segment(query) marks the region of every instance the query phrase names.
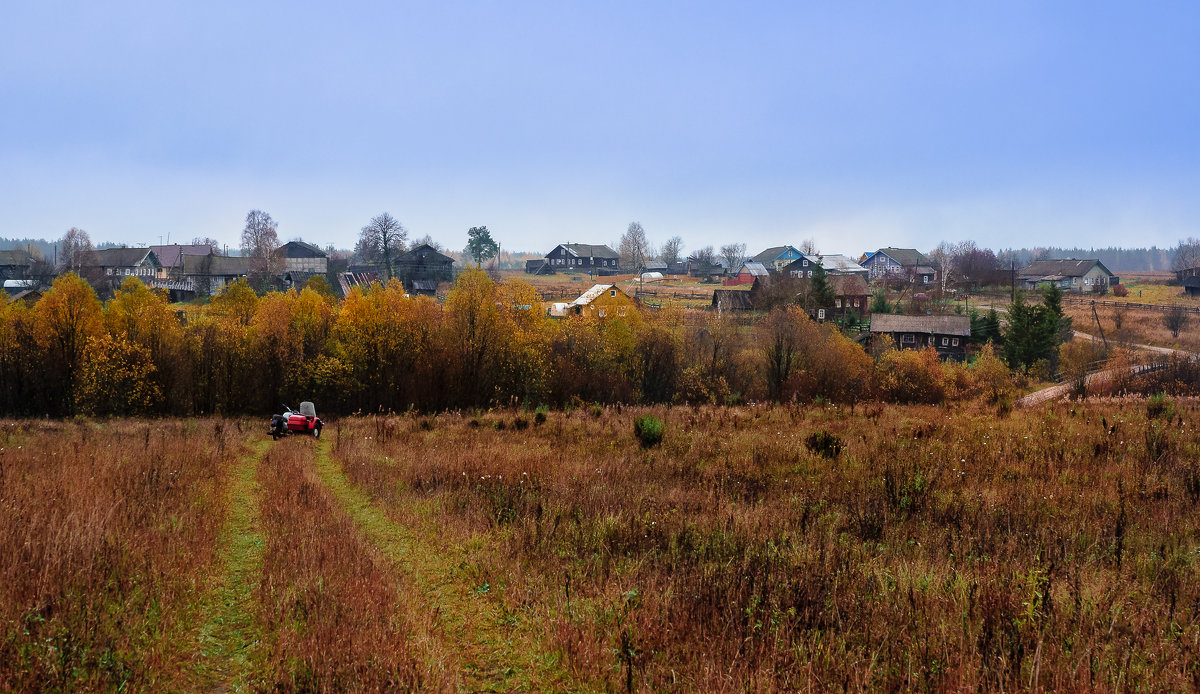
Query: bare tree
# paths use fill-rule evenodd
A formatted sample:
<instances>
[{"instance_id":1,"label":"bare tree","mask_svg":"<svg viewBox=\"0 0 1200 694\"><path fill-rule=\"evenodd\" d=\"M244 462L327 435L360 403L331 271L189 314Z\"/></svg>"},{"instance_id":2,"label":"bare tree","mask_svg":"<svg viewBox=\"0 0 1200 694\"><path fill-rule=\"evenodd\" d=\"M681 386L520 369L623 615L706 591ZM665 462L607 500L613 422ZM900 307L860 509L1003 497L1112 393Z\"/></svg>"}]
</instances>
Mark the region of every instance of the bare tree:
<instances>
[{"instance_id":1,"label":"bare tree","mask_svg":"<svg viewBox=\"0 0 1200 694\"><path fill-rule=\"evenodd\" d=\"M810 238L803 241L800 245L799 250L806 255L818 255L819 251L814 238Z\"/></svg>"},{"instance_id":2,"label":"bare tree","mask_svg":"<svg viewBox=\"0 0 1200 694\"><path fill-rule=\"evenodd\" d=\"M203 245L208 246L211 250L211 255L222 255L222 245L217 240L210 237L195 237L192 241L192 245Z\"/></svg>"},{"instance_id":3,"label":"bare tree","mask_svg":"<svg viewBox=\"0 0 1200 694\"><path fill-rule=\"evenodd\" d=\"M950 285L954 274L955 259L960 253L960 247L964 244L953 244L946 242L942 242L928 254L938 274L940 290L943 294Z\"/></svg>"},{"instance_id":4,"label":"bare tree","mask_svg":"<svg viewBox=\"0 0 1200 694\"><path fill-rule=\"evenodd\" d=\"M720 252L721 257L726 261L728 269L732 272L736 272L740 264L746 259L746 243L736 243L722 246Z\"/></svg>"},{"instance_id":5,"label":"bare tree","mask_svg":"<svg viewBox=\"0 0 1200 694\"><path fill-rule=\"evenodd\" d=\"M635 221L630 223L625 233L621 238L618 250L621 264L625 269L636 271L643 267L648 257L649 251L649 244L644 229L640 223Z\"/></svg>"},{"instance_id":6,"label":"bare tree","mask_svg":"<svg viewBox=\"0 0 1200 694\"><path fill-rule=\"evenodd\" d=\"M61 241L60 257L60 264L65 270L79 272L82 265L86 260L86 256L93 251L94 247L87 232L77 227L72 227L64 235Z\"/></svg>"},{"instance_id":7,"label":"bare tree","mask_svg":"<svg viewBox=\"0 0 1200 694\"><path fill-rule=\"evenodd\" d=\"M1172 333L1173 338L1178 338L1180 333L1187 325L1189 321L1189 316L1183 306L1175 304L1163 314L1163 323Z\"/></svg>"},{"instance_id":8,"label":"bare tree","mask_svg":"<svg viewBox=\"0 0 1200 694\"><path fill-rule=\"evenodd\" d=\"M1180 240L1176 247L1172 253L1172 269L1178 272L1200 267L1200 240L1190 237L1184 240Z\"/></svg>"},{"instance_id":9,"label":"bare tree","mask_svg":"<svg viewBox=\"0 0 1200 694\"><path fill-rule=\"evenodd\" d=\"M255 209L247 213L245 226L241 236L241 247L243 255L250 257L257 271L271 275L276 274L278 261L276 257L276 251L280 244L278 235L277 224L268 213Z\"/></svg>"},{"instance_id":10,"label":"bare tree","mask_svg":"<svg viewBox=\"0 0 1200 694\"><path fill-rule=\"evenodd\" d=\"M669 264L680 262L683 246L682 237L674 236L665 242L661 250L661 258L663 262Z\"/></svg>"},{"instance_id":11,"label":"bare tree","mask_svg":"<svg viewBox=\"0 0 1200 694\"><path fill-rule=\"evenodd\" d=\"M370 220L369 224L362 228L359 240L355 248L356 255L365 261L382 264L385 274L385 282L394 277L394 262L404 250L404 244L408 233L401 223L385 211Z\"/></svg>"}]
</instances>

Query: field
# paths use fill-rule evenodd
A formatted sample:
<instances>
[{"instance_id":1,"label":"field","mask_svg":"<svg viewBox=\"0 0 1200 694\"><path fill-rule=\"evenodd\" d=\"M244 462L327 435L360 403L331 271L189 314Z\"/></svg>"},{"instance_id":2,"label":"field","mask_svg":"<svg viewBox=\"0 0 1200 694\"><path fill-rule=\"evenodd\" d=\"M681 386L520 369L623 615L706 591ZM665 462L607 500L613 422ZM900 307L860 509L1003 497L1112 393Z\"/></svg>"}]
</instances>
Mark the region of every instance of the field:
<instances>
[{"instance_id":1,"label":"field","mask_svg":"<svg viewBox=\"0 0 1200 694\"><path fill-rule=\"evenodd\" d=\"M1092 689L1184 690L1200 686L1200 476L1197 402L1130 399L1001 412L980 402L951 406L583 408L539 413L510 410L432 416L360 417L331 422L322 439L267 440L261 422L222 420L0 421L0 689L207 691L630 691ZM662 443L642 446L633 422L645 414L664 420Z\"/></svg>"},{"instance_id":2,"label":"field","mask_svg":"<svg viewBox=\"0 0 1200 694\"><path fill-rule=\"evenodd\" d=\"M1114 342L1143 344L1195 352L1200 352L1200 314L1187 313L1187 322L1176 339L1164 323L1164 311L1156 309L1128 308L1122 310L1112 306L1097 306L1096 311L1106 338ZM1076 330L1099 337L1095 319L1090 306L1074 303L1063 303L1064 313L1073 319L1073 326Z\"/></svg>"}]
</instances>

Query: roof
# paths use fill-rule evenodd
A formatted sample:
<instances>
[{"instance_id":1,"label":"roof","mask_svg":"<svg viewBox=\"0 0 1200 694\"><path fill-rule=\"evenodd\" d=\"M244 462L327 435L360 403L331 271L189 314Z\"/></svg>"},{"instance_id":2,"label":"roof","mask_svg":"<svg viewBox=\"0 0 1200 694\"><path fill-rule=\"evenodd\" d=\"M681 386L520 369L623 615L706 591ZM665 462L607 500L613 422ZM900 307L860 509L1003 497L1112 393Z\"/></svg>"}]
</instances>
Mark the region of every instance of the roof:
<instances>
[{"instance_id":1,"label":"roof","mask_svg":"<svg viewBox=\"0 0 1200 694\"><path fill-rule=\"evenodd\" d=\"M712 301L712 307L721 307L738 310L753 310L753 303L751 292L743 290L727 289L715 289Z\"/></svg>"},{"instance_id":2,"label":"roof","mask_svg":"<svg viewBox=\"0 0 1200 694\"><path fill-rule=\"evenodd\" d=\"M881 248L873 255L884 254L894 260L902 266L907 267L920 265L925 266L931 266L932 262L929 258L915 249L887 247L888 248Z\"/></svg>"},{"instance_id":3,"label":"roof","mask_svg":"<svg viewBox=\"0 0 1200 694\"><path fill-rule=\"evenodd\" d=\"M614 259L619 257L618 254L606 245L568 243L559 245L577 257L588 257L607 258Z\"/></svg>"},{"instance_id":4,"label":"roof","mask_svg":"<svg viewBox=\"0 0 1200 694\"><path fill-rule=\"evenodd\" d=\"M581 306L587 305L600 296L606 291L610 289L614 289L624 294L615 284L596 284L582 294L570 304Z\"/></svg>"},{"instance_id":5,"label":"roof","mask_svg":"<svg viewBox=\"0 0 1200 694\"><path fill-rule=\"evenodd\" d=\"M169 245L152 245L148 248L154 251L163 267L180 267L181 259L182 254L199 255L206 255L212 253L212 248L205 244L190 244L186 245L176 244Z\"/></svg>"},{"instance_id":6,"label":"roof","mask_svg":"<svg viewBox=\"0 0 1200 694\"><path fill-rule=\"evenodd\" d=\"M130 267L146 263L155 266L160 265L156 255L150 248L112 248L108 249L89 251L82 255L81 266L90 267Z\"/></svg>"},{"instance_id":7,"label":"roof","mask_svg":"<svg viewBox=\"0 0 1200 694\"><path fill-rule=\"evenodd\" d=\"M945 335L970 336L970 317L963 315L904 315L882 314L875 313L871 315L870 328L870 333L916 333Z\"/></svg>"},{"instance_id":8,"label":"roof","mask_svg":"<svg viewBox=\"0 0 1200 694\"><path fill-rule=\"evenodd\" d=\"M406 252L411 256L415 257L423 264L439 263L444 264L453 264L454 259L440 252L429 244L421 244Z\"/></svg>"},{"instance_id":9,"label":"roof","mask_svg":"<svg viewBox=\"0 0 1200 694\"><path fill-rule=\"evenodd\" d=\"M865 279L859 275L855 274L845 274L843 275L832 275L828 276L827 281L837 296L863 296L869 294L869 290Z\"/></svg>"},{"instance_id":10,"label":"roof","mask_svg":"<svg viewBox=\"0 0 1200 694\"><path fill-rule=\"evenodd\" d=\"M280 246L276 252L284 257L292 258L315 257L327 257L326 253L318 247L312 244L302 241L291 241Z\"/></svg>"},{"instance_id":11,"label":"roof","mask_svg":"<svg viewBox=\"0 0 1200 694\"><path fill-rule=\"evenodd\" d=\"M668 267L667 263L660 261L648 261L643 264L643 269L647 271L665 271Z\"/></svg>"},{"instance_id":12,"label":"roof","mask_svg":"<svg viewBox=\"0 0 1200 694\"><path fill-rule=\"evenodd\" d=\"M1181 286L1192 288L1200 287L1200 276L1191 276L1184 279Z\"/></svg>"},{"instance_id":13,"label":"roof","mask_svg":"<svg viewBox=\"0 0 1200 694\"><path fill-rule=\"evenodd\" d=\"M27 265L34 259L26 250L19 249L0 251L0 266Z\"/></svg>"},{"instance_id":14,"label":"roof","mask_svg":"<svg viewBox=\"0 0 1200 694\"><path fill-rule=\"evenodd\" d=\"M818 255L807 255L803 256L813 262L819 262L824 270L831 274L836 274L859 273L865 274L869 271L845 255L838 254Z\"/></svg>"},{"instance_id":15,"label":"roof","mask_svg":"<svg viewBox=\"0 0 1200 694\"><path fill-rule=\"evenodd\" d=\"M1080 277L1086 274L1097 265L1108 275L1113 274L1097 259L1086 259L1082 260L1070 259L1047 259L1032 262L1020 271L1019 276L1024 277L1042 277L1057 276L1061 278Z\"/></svg>"},{"instance_id":16,"label":"roof","mask_svg":"<svg viewBox=\"0 0 1200 694\"><path fill-rule=\"evenodd\" d=\"M235 257L214 255L202 255L182 254L181 259L182 275L242 276L250 274L252 258L244 256Z\"/></svg>"},{"instance_id":17,"label":"roof","mask_svg":"<svg viewBox=\"0 0 1200 694\"><path fill-rule=\"evenodd\" d=\"M739 268L738 274L740 274L743 270L756 277L764 277L769 276L769 272L763 264L759 262L750 261L743 264L741 268Z\"/></svg>"},{"instance_id":18,"label":"roof","mask_svg":"<svg viewBox=\"0 0 1200 694\"><path fill-rule=\"evenodd\" d=\"M789 245L784 246L772 247L767 249L752 257L751 260L758 263L769 263L777 259L790 250L797 254L801 252Z\"/></svg>"},{"instance_id":19,"label":"roof","mask_svg":"<svg viewBox=\"0 0 1200 694\"><path fill-rule=\"evenodd\" d=\"M412 280L412 291L419 293L436 293L438 286L438 282L433 280Z\"/></svg>"}]
</instances>

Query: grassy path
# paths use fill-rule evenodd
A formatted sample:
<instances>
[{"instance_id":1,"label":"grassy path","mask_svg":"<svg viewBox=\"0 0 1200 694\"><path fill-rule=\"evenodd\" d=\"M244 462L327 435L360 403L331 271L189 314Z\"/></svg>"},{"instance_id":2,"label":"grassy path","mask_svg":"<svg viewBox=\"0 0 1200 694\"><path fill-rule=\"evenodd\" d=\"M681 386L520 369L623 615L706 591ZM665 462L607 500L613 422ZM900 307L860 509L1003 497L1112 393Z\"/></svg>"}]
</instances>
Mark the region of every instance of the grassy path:
<instances>
[{"instance_id":1,"label":"grassy path","mask_svg":"<svg viewBox=\"0 0 1200 694\"><path fill-rule=\"evenodd\" d=\"M256 470L271 443L264 439L254 445L252 454L239 461L234 472L228 499L229 514L218 536L218 558L216 565L220 575L214 588L205 596L200 609L201 624L197 638L196 675L201 690L218 692L251 690L255 651L262 638L255 621L254 590L261 577L264 541L259 527Z\"/></svg>"},{"instance_id":2,"label":"grassy path","mask_svg":"<svg viewBox=\"0 0 1200 694\"><path fill-rule=\"evenodd\" d=\"M337 462L329 455L325 442L318 442L316 471L373 544L410 580L418 595L404 597L419 610L432 613L431 618L419 626L415 636L431 671L442 673L462 691L557 691L578 690L539 630L524 617L505 612L502 606L478 592L461 577L462 552L432 536L426 536L391 520L365 493L350 482Z\"/></svg>"}]
</instances>

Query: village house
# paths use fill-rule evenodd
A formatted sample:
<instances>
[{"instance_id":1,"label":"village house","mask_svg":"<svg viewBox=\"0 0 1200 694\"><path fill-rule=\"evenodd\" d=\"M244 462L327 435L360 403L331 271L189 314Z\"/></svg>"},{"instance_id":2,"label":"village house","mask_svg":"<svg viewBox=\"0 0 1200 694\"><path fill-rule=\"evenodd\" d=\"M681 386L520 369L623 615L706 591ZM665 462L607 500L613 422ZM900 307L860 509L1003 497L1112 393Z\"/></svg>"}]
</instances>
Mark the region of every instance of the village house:
<instances>
[{"instance_id":1,"label":"village house","mask_svg":"<svg viewBox=\"0 0 1200 694\"><path fill-rule=\"evenodd\" d=\"M970 336L970 317L963 315L916 315L872 314L870 321L870 336L873 341L883 335L890 336L896 347L900 349L923 349L927 347L935 348L940 358L962 361L966 354L966 343Z\"/></svg>"},{"instance_id":2,"label":"village house","mask_svg":"<svg viewBox=\"0 0 1200 694\"><path fill-rule=\"evenodd\" d=\"M0 280L21 280L28 279L33 272L33 267L37 261L29 252L21 249L0 251Z\"/></svg>"},{"instance_id":3,"label":"village house","mask_svg":"<svg viewBox=\"0 0 1200 694\"><path fill-rule=\"evenodd\" d=\"M210 246L202 244L169 244L167 245L152 245L148 247L154 252L160 263L159 271L155 277L160 280L178 280L182 278L182 255L211 255L213 251Z\"/></svg>"},{"instance_id":4,"label":"village house","mask_svg":"<svg viewBox=\"0 0 1200 694\"><path fill-rule=\"evenodd\" d=\"M621 317L627 316L638 310L637 302L614 284L596 284L571 303L554 303L548 313L553 317L562 317L570 315L584 315L598 318Z\"/></svg>"},{"instance_id":5,"label":"village house","mask_svg":"<svg viewBox=\"0 0 1200 694\"><path fill-rule=\"evenodd\" d=\"M180 255L179 280L166 280L155 285L169 290L174 297L175 292L191 292L193 296L206 296L214 294L230 283L249 277L252 270L252 257L231 257L212 254L184 254Z\"/></svg>"},{"instance_id":6,"label":"village house","mask_svg":"<svg viewBox=\"0 0 1200 694\"><path fill-rule=\"evenodd\" d=\"M782 272L797 278L811 278L814 267L819 263L827 275L860 275L864 280L868 278L869 271L842 254L830 254L828 255L805 255L782 268Z\"/></svg>"},{"instance_id":7,"label":"village house","mask_svg":"<svg viewBox=\"0 0 1200 694\"><path fill-rule=\"evenodd\" d=\"M726 311L749 311L754 309L750 291L739 289L715 289L711 303L711 308L719 312Z\"/></svg>"},{"instance_id":8,"label":"village house","mask_svg":"<svg viewBox=\"0 0 1200 694\"><path fill-rule=\"evenodd\" d=\"M1035 261L1018 272L1018 279L1027 287L1037 287L1043 284L1052 284L1064 290L1078 292L1106 292L1111 285L1118 284L1119 280L1097 259L1078 260L1074 259L1049 259Z\"/></svg>"},{"instance_id":9,"label":"village house","mask_svg":"<svg viewBox=\"0 0 1200 694\"><path fill-rule=\"evenodd\" d=\"M769 277L769 270L761 263L753 261L744 262L733 278L725 279L723 283L726 286L734 286L754 283L756 279Z\"/></svg>"},{"instance_id":10,"label":"village house","mask_svg":"<svg viewBox=\"0 0 1200 694\"><path fill-rule=\"evenodd\" d=\"M803 254L797 249L789 245L769 248L750 258L750 261L760 264L772 270L780 270L794 261L802 258Z\"/></svg>"},{"instance_id":11,"label":"village house","mask_svg":"<svg viewBox=\"0 0 1200 694\"><path fill-rule=\"evenodd\" d=\"M907 280L919 285L929 285L936 282L937 274L930 259L915 249L895 248L888 247L866 254L859 265L867 269L870 280L884 279Z\"/></svg>"},{"instance_id":12,"label":"village house","mask_svg":"<svg viewBox=\"0 0 1200 694\"><path fill-rule=\"evenodd\" d=\"M415 282L421 282L421 293L427 293L431 282L436 289L436 283L452 281L454 260L428 244L421 244L401 254L393 263L395 275L410 292L416 291Z\"/></svg>"},{"instance_id":13,"label":"village house","mask_svg":"<svg viewBox=\"0 0 1200 694\"><path fill-rule=\"evenodd\" d=\"M79 259L80 274L96 287L105 286L112 288L119 287L126 277L137 277L148 285L158 274L162 266L155 253L149 248L115 248L82 252Z\"/></svg>"},{"instance_id":14,"label":"village house","mask_svg":"<svg viewBox=\"0 0 1200 694\"><path fill-rule=\"evenodd\" d=\"M828 281L834 295L834 306L832 310L835 315L840 316L851 310L861 317L869 313L869 290L866 280L858 274L842 274L829 276Z\"/></svg>"},{"instance_id":15,"label":"village house","mask_svg":"<svg viewBox=\"0 0 1200 694\"><path fill-rule=\"evenodd\" d=\"M619 255L606 245L568 243L558 245L544 257L553 271L573 270L601 274L616 274L620 271L618 265ZM529 267L527 263L527 272Z\"/></svg>"}]
</instances>

